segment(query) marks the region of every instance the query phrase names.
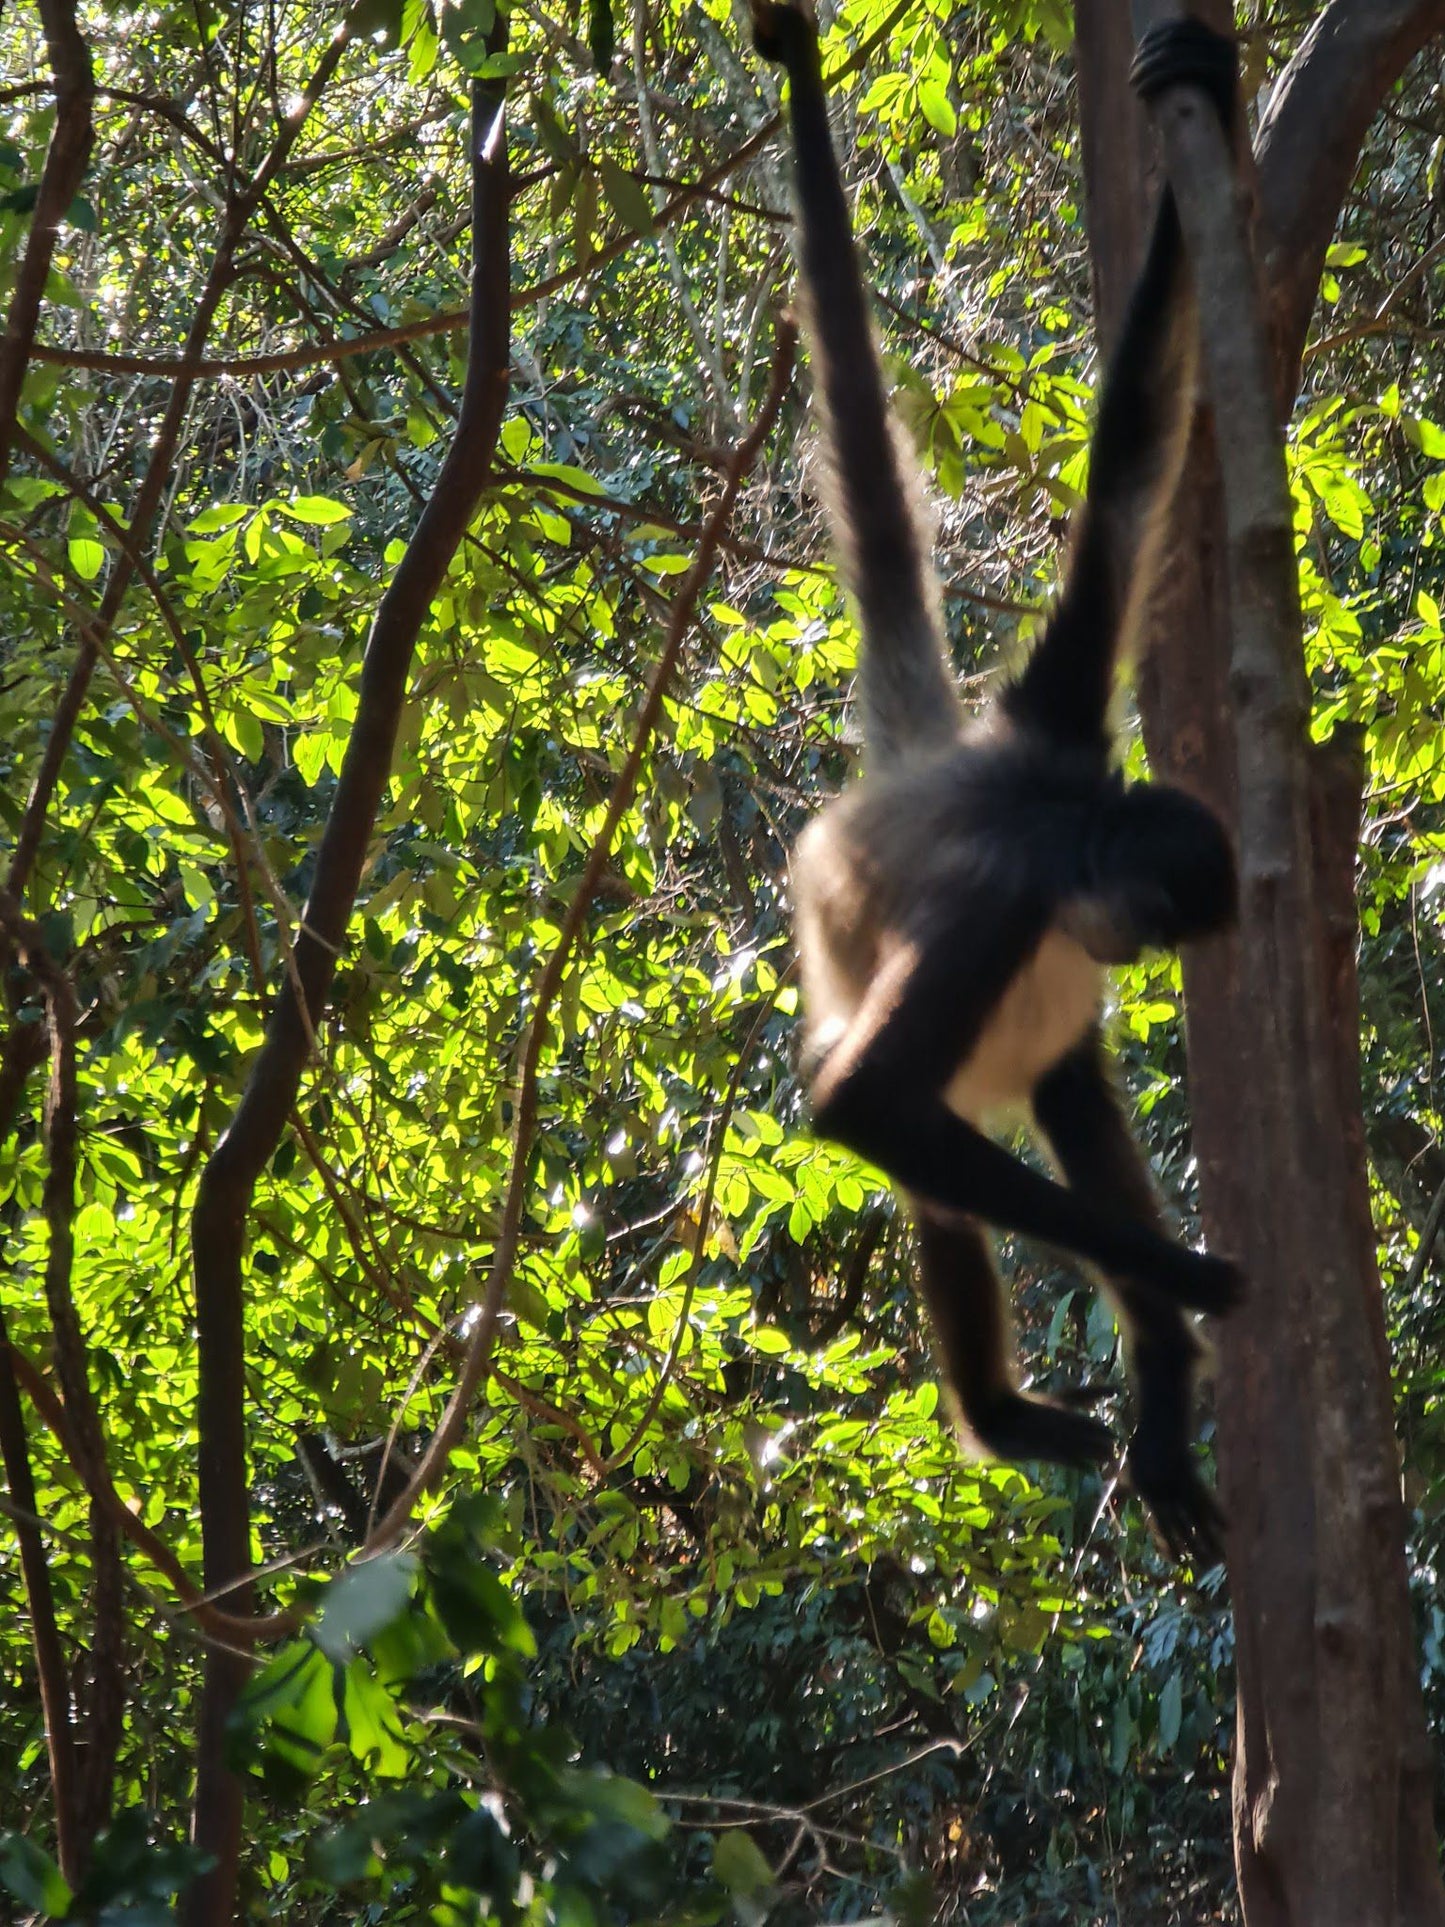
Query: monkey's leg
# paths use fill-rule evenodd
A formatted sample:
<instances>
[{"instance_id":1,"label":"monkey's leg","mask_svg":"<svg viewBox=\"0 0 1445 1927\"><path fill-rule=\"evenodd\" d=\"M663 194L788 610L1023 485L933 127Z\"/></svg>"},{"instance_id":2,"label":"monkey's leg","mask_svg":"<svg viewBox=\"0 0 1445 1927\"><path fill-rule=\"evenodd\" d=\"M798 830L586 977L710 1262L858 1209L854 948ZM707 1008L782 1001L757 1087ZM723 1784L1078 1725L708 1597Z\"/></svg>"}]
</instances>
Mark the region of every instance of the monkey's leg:
<instances>
[{"instance_id":1,"label":"monkey's leg","mask_svg":"<svg viewBox=\"0 0 1445 1927\"><path fill-rule=\"evenodd\" d=\"M955 1399L963 1429L987 1455L1008 1461L1031 1460L1088 1465L1110 1458L1114 1451L1114 1438L1102 1422L1016 1388L1012 1366L1012 1350L1004 1297L984 1235L973 1221L958 1214L939 1215L915 1203L920 1285L933 1328L942 1374Z\"/></svg>"},{"instance_id":2,"label":"monkey's leg","mask_svg":"<svg viewBox=\"0 0 1445 1927\"><path fill-rule=\"evenodd\" d=\"M1240 1281L1232 1264L1179 1246L1116 1202L1060 1185L1030 1169L947 1108L943 1094L955 1070L965 1062L1013 974L1026 962L1041 931L1029 912L990 888L985 902L958 901L926 942L902 942L878 972L845 1034L827 1054L812 1083L815 1128L874 1162L923 1202L966 1213L1075 1253L1114 1275L1135 1279L1195 1310L1222 1311L1235 1301Z\"/></svg>"},{"instance_id":3,"label":"monkey's leg","mask_svg":"<svg viewBox=\"0 0 1445 1927\"><path fill-rule=\"evenodd\" d=\"M1147 1506L1170 1552L1208 1566L1221 1559L1223 1518L1213 1493L1200 1479L1192 1452L1194 1375L1201 1347L1177 1305L1128 1274L1108 1269L1110 1293L1119 1309L1137 1417L1125 1460L1128 1482ZM1159 1211L1153 1182L1110 1085L1096 1034L1085 1040L1048 1073L1035 1090L1034 1114L1071 1186L1139 1222L1158 1227Z\"/></svg>"}]
</instances>

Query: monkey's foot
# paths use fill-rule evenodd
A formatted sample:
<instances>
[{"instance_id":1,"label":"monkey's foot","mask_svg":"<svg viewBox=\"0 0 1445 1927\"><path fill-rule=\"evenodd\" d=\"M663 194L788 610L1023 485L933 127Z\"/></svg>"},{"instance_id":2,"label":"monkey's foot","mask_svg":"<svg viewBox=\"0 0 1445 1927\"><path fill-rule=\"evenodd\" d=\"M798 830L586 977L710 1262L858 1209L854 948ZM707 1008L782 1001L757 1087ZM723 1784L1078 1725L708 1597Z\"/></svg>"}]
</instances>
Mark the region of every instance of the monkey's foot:
<instances>
[{"instance_id":1,"label":"monkey's foot","mask_svg":"<svg viewBox=\"0 0 1445 1927\"><path fill-rule=\"evenodd\" d=\"M1124 1466L1125 1483L1144 1503L1156 1536L1165 1551L1175 1560L1188 1560L1199 1573L1223 1562L1225 1517L1214 1492L1201 1480L1187 1445L1172 1443L1166 1446L1146 1438L1141 1429L1131 1440Z\"/></svg>"}]
</instances>

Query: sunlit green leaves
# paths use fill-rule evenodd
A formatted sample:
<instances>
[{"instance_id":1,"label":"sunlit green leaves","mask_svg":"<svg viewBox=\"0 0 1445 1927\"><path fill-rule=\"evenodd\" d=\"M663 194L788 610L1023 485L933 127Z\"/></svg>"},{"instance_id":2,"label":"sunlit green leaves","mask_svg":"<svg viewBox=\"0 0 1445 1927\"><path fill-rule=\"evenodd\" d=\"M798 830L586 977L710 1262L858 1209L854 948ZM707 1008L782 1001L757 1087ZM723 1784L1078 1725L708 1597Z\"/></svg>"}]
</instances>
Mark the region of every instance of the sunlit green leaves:
<instances>
[{"instance_id":1,"label":"sunlit green leaves","mask_svg":"<svg viewBox=\"0 0 1445 1927\"><path fill-rule=\"evenodd\" d=\"M735 164L775 101L727 6L648 13L640 73L606 83L626 20L614 7L510 13L512 381L498 478L439 587L418 644L378 826L298 1102L260 1184L245 1261L247 1443L262 1604L317 1608L305 1638L262 1661L249 1711L248 1904L297 1923L367 1906L397 1920L673 1918L749 1918L792 1880L800 1909L918 1919L902 1859L1067 1762L1069 1797L1029 1846L1026 1897L976 1896L1012 1916L1083 1917L1095 1898L1063 1893L1089 1830L1159 1842L1158 1812L1219 1782L1222 1620L1149 1581L1134 1508L1091 1481L980 1465L958 1451L909 1282L908 1232L879 1175L807 1132L795 1068L785 852L816 800L852 775L854 629L820 528L821 476L802 379L741 500L541 1043L518 1258L487 1375L415 1549L357 1559L359 1537L417 1463L453 1389L495 1255L527 1032L726 453L766 382L772 316L790 283L777 148ZM466 75L484 64L489 1L371 0L225 274L205 373L183 399L173 384L226 210L333 46L335 9L87 13L100 90L87 226L51 279L40 335L95 365L29 369L20 417L125 529L166 408L185 402L156 526L82 708L26 902L78 986L81 1133L74 1283L118 1489L199 1581L190 1212L199 1170L227 1126L294 945L352 726L367 636L455 432L469 291ZM923 460L959 668L984 677L1017 648L1057 583L1066 516L1083 491L1095 376L1063 4L845 1L827 25L840 140L898 411ZM1414 260L1415 133L1399 121L1388 196L1364 193L1330 254L1332 348L1312 360L1292 461L1317 734L1362 722L1371 769L1362 859L1368 1068L1380 1172L1439 1135L1418 1012L1438 1002L1443 441L1428 342L1376 319ZM124 553L109 521L22 451L0 493L0 826L12 842L91 611ZM155 1798L179 1839L189 1796L200 1646L136 1553L121 1805ZM1115 1033L1135 1108L1173 1196L1190 1197L1175 965L1153 960L1118 977ZM1025 1373L1115 1394L1114 1326L1086 1283L1006 1240ZM0 1154L6 1325L21 1356L51 1373L39 1075ZM0 1526L6 1653L0 1739L40 1847L6 1847L15 1904L56 1911L43 1752L12 1540ZM68 1652L90 1652L89 1501L57 1438L37 1420L30 1439ZM0 277L14 274L54 112L47 94L17 93L0 134ZM808 1827L700 1802L718 1788L826 1802L855 1768L866 1786L812 1815L842 1872L814 1875ZM1406 1319L1412 1453L1440 1407L1428 1279ZM920 1730L962 1732L1001 1706L982 1789L969 1756L909 1761ZM1419 1247L1411 1162L1381 1212L1392 1276ZM6 73L48 72L34 10L5 12ZM351 1504L312 1487L296 1441L321 1436ZM949 1835L960 1884L997 1871ZM1170 1759L1169 1790L1131 1771L1146 1754ZM658 1851L698 1880L664 1894Z\"/></svg>"}]
</instances>

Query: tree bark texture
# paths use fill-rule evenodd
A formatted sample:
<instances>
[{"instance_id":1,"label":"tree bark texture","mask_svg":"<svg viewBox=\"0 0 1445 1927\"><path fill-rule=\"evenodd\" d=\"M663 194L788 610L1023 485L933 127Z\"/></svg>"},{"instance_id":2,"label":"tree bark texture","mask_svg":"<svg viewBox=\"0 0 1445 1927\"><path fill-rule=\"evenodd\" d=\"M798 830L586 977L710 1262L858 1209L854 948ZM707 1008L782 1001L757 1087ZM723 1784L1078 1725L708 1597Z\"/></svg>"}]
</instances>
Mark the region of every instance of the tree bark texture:
<instances>
[{"instance_id":1,"label":"tree bark texture","mask_svg":"<svg viewBox=\"0 0 1445 1927\"><path fill-rule=\"evenodd\" d=\"M1389 0L1339 0L1322 11L1273 96L1259 155L1257 255L1267 275L1262 301L1214 120L1177 91L1160 110L1188 235L1209 257L1200 279L1204 359L1217 425L1195 434L1139 693L1154 768L1209 797L1240 836L1243 905L1238 936L1185 958L1189 1055L1201 1209L1209 1241L1246 1262L1251 1295L1219 1333L1219 1451L1237 1639L1238 1692L1233 1824L1241 1898L1250 1927L1408 1927L1445 1920L1432 1825L1433 1782L1413 1648L1387 1346L1369 1206L1359 1076L1353 880L1363 770L1355 741L1311 745L1292 535L1279 441L1268 425L1290 402L1320 269L1363 133L1387 88L1445 10ZM1116 315L1139 249L1143 116L1128 97L1123 9L1104 0L1080 0L1076 11L1087 196L1102 317ZM1138 0L1138 29L1178 8ZM1226 28L1230 9L1211 1L1192 10Z\"/></svg>"}]
</instances>

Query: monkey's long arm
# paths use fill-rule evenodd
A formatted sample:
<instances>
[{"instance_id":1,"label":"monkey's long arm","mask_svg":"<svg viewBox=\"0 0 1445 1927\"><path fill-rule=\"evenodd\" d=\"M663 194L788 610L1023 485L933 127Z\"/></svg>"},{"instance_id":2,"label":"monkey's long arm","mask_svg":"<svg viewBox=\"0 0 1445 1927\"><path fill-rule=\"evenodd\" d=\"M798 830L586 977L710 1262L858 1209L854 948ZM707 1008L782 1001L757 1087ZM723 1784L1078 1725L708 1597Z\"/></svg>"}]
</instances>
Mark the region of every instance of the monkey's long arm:
<instances>
[{"instance_id":1,"label":"monkey's long arm","mask_svg":"<svg viewBox=\"0 0 1445 1927\"><path fill-rule=\"evenodd\" d=\"M968 1056L1004 986L1026 961L1043 931L1044 914L1001 888L963 894L926 937L902 943L877 974L854 1019L820 1066L812 1087L816 1129L867 1157L923 1202L963 1212L1076 1253L1111 1273L1198 1310L1220 1312L1235 1300L1238 1276L1230 1264L1176 1245L1152 1226L1034 1172L949 1109L943 1098L949 1079Z\"/></svg>"},{"instance_id":2,"label":"monkey's long arm","mask_svg":"<svg viewBox=\"0 0 1445 1927\"><path fill-rule=\"evenodd\" d=\"M815 27L800 6L752 0L755 36L760 52L783 66L789 77L801 282L807 293L806 321L817 390L822 403L842 571L859 609L864 648L859 671L865 742L873 755L886 757L906 742L910 752L953 740L962 717L944 653L935 582L916 502L917 488L887 402L848 210L832 145Z\"/></svg>"},{"instance_id":3,"label":"monkey's long arm","mask_svg":"<svg viewBox=\"0 0 1445 1927\"><path fill-rule=\"evenodd\" d=\"M1183 465L1193 410L1197 354L1196 321L1175 202L1167 186L1160 200L1149 247L1105 376L1091 449L1088 492L1077 523L1063 589L1040 642L1004 702L1009 712L1043 727L1052 738L1109 747L1108 708L1116 662L1131 651L1157 564L1165 520ZM1235 45L1196 20L1171 23L1167 41L1143 48L1132 77L1145 99L1179 79L1194 81L1208 92L1228 128L1236 114Z\"/></svg>"}]
</instances>

